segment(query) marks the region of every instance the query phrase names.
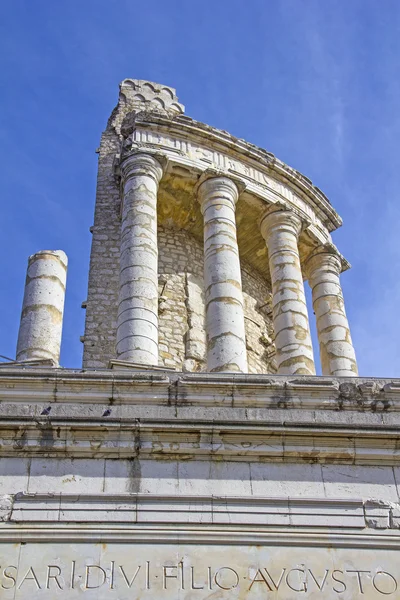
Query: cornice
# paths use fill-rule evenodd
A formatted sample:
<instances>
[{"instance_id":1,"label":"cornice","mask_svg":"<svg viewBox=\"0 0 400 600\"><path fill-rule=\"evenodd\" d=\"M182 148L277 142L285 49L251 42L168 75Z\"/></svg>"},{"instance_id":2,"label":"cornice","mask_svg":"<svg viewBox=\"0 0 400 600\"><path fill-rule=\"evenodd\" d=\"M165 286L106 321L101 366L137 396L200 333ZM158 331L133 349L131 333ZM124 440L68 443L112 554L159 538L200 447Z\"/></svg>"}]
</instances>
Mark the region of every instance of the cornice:
<instances>
[{"instance_id":1,"label":"cornice","mask_svg":"<svg viewBox=\"0 0 400 600\"><path fill-rule=\"evenodd\" d=\"M201 139L208 145L222 150L239 159L245 157L251 161L254 167L262 167L278 180L289 185L297 193L310 204L330 232L341 226L342 220L333 208L325 194L305 176L278 159L275 155L244 140L237 138L226 132L192 119L184 114L171 119L155 113L140 113L135 117L134 128L148 128L154 126L158 130L171 133L185 140Z\"/></svg>"},{"instance_id":2,"label":"cornice","mask_svg":"<svg viewBox=\"0 0 400 600\"><path fill-rule=\"evenodd\" d=\"M0 523L0 542L22 543L33 542L106 543L165 544L171 543L218 546L225 545L244 545L304 547L367 549L386 549L399 550L400 534L395 530L385 530L381 532L362 533L357 531L345 532L341 528L321 529L277 527L271 528L258 527L253 529L247 526L237 527L218 526L207 524L207 526L182 524L176 523L151 525L153 524L105 524L97 523L89 525L81 523L77 524L51 523L43 524L20 524Z\"/></svg>"},{"instance_id":3,"label":"cornice","mask_svg":"<svg viewBox=\"0 0 400 600\"><path fill-rule=\"evenodd\" d=\"M400 465L400 380L389 380L241 375L184 374L180 373L108 371L91 372L53 369L2 367L0 371L0 456L31 457L35 456L66 457L127 458L137 457L160 460L216 460L294 462Z\"/></svg>"}]
</instances>

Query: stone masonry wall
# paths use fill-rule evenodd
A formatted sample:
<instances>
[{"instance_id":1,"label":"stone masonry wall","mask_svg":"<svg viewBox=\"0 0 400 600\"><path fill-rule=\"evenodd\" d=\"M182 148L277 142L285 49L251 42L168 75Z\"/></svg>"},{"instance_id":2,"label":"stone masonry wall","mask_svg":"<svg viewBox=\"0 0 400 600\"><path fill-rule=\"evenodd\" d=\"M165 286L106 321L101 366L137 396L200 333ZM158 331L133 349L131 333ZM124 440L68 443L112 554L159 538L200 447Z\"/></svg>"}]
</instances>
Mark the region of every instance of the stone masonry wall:
<instances>
[{"instance_id":1,"label":"stone masonry wall","mask_svg":"<svg viewBox=\"0 0 400 600\"><path fill-rule=\"evenodd\" d=\"M189 371L205 371L205 349L203 275L203 249L201 243L184 230L159 226L158 233L159 267L159 365ZM105 210L101 204L103 213L96 214L97 224L94 232L85 339L85 367L106 367L110 359L115 358L116 309L118 298L119 219L115 215L118 208ZM265 282L252 268L245 264L242 268L243 287L249 371L253 373L274 372L271 332L270 309L270 292ZM112 227L107 227L107 222L112 221L113 215L115 220Z\"/></svg>"},{"instance_id":2,"label":"stone masonry wall","mask_svg":"<svg viewBox=\"0 0 400 600\"><path fill-rule=\"evenodd\" d=\"M88 294L86 304L86 321L85 325L83 363L83 368L107 367L110 357L115 358L115 336L118 300L119 274L120 204L120 195L118 183L114 176L113 169L113 163L120 146L120 138L114 129L108 127L102 136L100 146L94 224L91 230L93 234L89 275Z\"/></svg>"},{"instance_id":3,"label":"stone masonry wall","mask_svg":"<svg viewBox=\"0 0 400 600\"><path fill-rule=\"evenodd\" d=\"M169 367L174 367L178 370L205 371L205 350L203 279L203 245L187 232L183 230L159 227L158 237L159 257L159 344L160 364ZM271 293L265 281L246 262L242 267L245 322L249 369L251 373L270 373L276 371L273 360L274 352L272 337L272 323L269 316L271 309L270 299Z\"/></svg>"}]
</instances>

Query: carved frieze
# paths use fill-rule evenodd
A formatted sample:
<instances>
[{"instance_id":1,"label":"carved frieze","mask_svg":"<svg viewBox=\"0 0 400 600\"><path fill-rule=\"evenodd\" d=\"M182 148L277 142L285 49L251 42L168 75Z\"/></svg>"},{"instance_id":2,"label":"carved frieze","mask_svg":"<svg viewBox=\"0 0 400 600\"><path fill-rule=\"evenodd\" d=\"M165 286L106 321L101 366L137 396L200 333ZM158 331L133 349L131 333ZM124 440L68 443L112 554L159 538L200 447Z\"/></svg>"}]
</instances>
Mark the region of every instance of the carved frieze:
<instances>
[{"instance_id":1,"label":"carved frieze","mask_svg":"<svg viewBox=\"0 0 400 600\"><path fill-rule=\"evenodd\" d=\"M137 126L130 136L124 141L124 152L127 153L134 149L147 149L165 153L169 160L170 168L174 165L182 165L196 171L200 174L207 169L212 168L241 180L248 194L255 196L268 203L278 203L286 205L299 214L306 223L316 231L324 242L330 241L330 235L326 226L310 205L287 185L271 176L266 169L256 168L249 159L247 163L244 156L243 160L222 151L210 148L200 141L189 137L183 138L153 129Z\"/></svg>"}]
</instances>

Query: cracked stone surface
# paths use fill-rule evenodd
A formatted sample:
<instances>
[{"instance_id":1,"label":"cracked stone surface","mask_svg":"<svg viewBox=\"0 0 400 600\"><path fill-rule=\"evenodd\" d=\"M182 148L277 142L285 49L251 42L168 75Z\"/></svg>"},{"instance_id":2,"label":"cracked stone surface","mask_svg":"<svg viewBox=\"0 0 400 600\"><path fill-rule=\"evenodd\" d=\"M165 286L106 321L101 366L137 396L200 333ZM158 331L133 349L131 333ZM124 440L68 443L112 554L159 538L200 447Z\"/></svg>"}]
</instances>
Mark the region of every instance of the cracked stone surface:
<instances>
[{"instance_id":1,"label":"cracked stone surface","mask_svg":"<svg viewBox=\"0 0 400 600\"><path fill-rule=\"evenodd\" d=\"M345 376L357 376L358 372L355 353L351 338L349 326L345 310L342 290L340 282L340 274L342 267L340 256L328 250L319 249L308 259L305 268L312 291L313 305L316 320L322 370L322 375Z\"/></svg>"},{"instance_id":2,"label":"cracked stone surface","mask_svg":"<svg viewBox=\"0 0 400 600\"><path fill-rule=\"evenodd\" d=\"M59 363L61 340L67 269L68 260L64 252L60 250L55 251L45 250L37 253L29 257L21 318L16 355L17 361L26 361L40 359L51 359L55 364Z\"/></svg>"},{"instance_id":3,"label":"cracked stone surface","mask_svg":"<svg viewBox=\"0 0 400 600\"><path fill-rule=\"evenodd\" d=\"M267 243L272 284L273 300L273 316L275 335L276 358L279 374L315 374L315 370L313 353L301 266L298 247L298 238L302 225L301 221L294 213L274 209L267 212L262 221L261 226L263 235Z\"/></svg>"},{"instance_id":4,"label":"cracked stone surface","mask_svg":"<svg viewBox=\"0 0 400 600\"><path fill-rule=\"evenodd\" d=\"M247 372L247 363L242 286L240 264L236 233L235 206L238 199L238 188L229 178L217 177L206 180L199 187L199 198L204 219L204 276L206 319L207 353L207 369L212 372Z\"/></svg>"},{"instance_id":5,"label":"cracked stone surface","mask_svg":"<svg viewBox=\"0 0 400 600\"><path fill-rule=\"evenodd\" d=\"M122 211L120 254L120 285L117 324L117 341L116 346L117 358L141 364L158 365L158 286L157 201L158 183L162 175L162 167L151 155L137 154L128 158L123 164L124 193Z\"/></svg>"}]
</instances>

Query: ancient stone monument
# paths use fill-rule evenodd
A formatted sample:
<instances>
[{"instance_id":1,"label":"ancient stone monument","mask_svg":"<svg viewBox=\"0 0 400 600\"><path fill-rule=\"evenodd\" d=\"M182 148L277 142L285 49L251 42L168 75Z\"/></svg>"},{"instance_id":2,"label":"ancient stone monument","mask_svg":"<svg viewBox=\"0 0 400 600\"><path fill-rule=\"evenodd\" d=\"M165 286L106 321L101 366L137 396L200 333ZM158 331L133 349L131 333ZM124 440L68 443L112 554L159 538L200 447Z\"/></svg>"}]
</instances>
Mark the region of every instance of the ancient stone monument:
<instances>
[{"instance_id":1,"label":"ancient stone monument","mask_svg":"<svg viewBox=\"0 0 400 600\"><path fill-rule=\"evenodd\" d=\"M89 278L82 368L64 369L59 364L67 259L62 251L42 251L30 257L15 361L0 365L0 598L62 598L166 600L335 598L342 600L400 598L399 542L400 514L399 427L400 381L359 378L339 276L350 266L330 237L342 222L326 197L310 180L266 151L186 116L173 88L146 81L127 79L121 83L118 103L101 138ZM317 377L309 321L315 318L322 375ZM303 281L311 286L314 316L307 311Z\"/></svg>"}]
</instances>

